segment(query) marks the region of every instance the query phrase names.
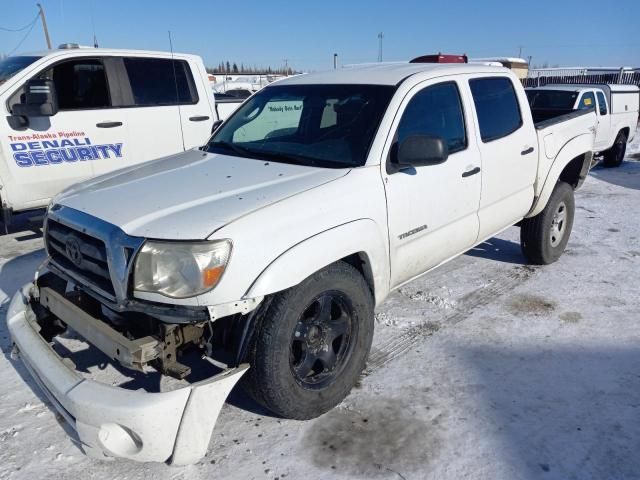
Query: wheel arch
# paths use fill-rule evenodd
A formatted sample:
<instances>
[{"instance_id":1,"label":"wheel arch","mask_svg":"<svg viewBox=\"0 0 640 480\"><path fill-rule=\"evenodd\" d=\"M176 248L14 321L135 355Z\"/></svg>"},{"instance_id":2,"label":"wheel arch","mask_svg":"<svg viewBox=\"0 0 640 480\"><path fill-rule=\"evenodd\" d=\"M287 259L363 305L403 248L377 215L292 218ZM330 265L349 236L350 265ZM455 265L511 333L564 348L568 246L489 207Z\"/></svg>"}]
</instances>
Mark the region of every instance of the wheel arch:
<instances>
[{"instance_id":1,"label":"wheel arch","mask_svg":"<svg viewBox=\"0 0 640 480\"><path fill-rule=\"evenodd\" d=\"M593 159L592 142L594 137L585 135L581 135L568 142L563 147L558 153L549 168L548 172L542 185L536 187L536 198L530 211L526 216L527 218L535 216L543 210L547 203L557 182L562 181L571 185L574 190L581 187L589 172Z\"/></svg>"},{"instance_id":2,"label":"wheel arch","mask_svg":"<svg viewBox=\"0 0 640 480\"><path fill-rule=\"evenodd\" d=\"M261 273L246 292L245 297L250 298L269 295L297 285L312 274L337 261L343 261L351 265L360 272L371 289L376 305L381 304L388 292L389 277L388 250L382 231L374 221L369 219L359 219L321 232L293 246L274 259Z\"/></svg>"}]
</instances>

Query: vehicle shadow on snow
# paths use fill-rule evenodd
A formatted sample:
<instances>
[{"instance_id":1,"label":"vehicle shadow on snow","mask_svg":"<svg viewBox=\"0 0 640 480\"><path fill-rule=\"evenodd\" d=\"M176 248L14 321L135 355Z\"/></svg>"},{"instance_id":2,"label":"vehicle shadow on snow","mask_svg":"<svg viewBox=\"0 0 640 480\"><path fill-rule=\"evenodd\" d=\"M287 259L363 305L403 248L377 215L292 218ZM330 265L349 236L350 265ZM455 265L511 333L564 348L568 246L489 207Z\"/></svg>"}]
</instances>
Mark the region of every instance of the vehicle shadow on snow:
<instances>
[{"instance_id":1,"label":"vehicle shadow on snow","mask_svg":"<svg viewBox=\"0 0 640 480\"><path fill-rule=\"evenodd\" d=\"M564 347L541 349L471 348L458 355L475 374L474 392L478 394L485 421L491 422L486 428L502 445L503 459L520 472L523 478L565 479L569 478L618 479L640 479L640 457L637 453L640 441L640 348L588 348L576 345L568 348Z\"/></svg>"},{"instance_id":2,"label":"vehicle shadow on snow","mask_svg":"<svg viewBox=\"0 0 640 480\"><path fill-rule=\"evenodd\" d=\"M640 190L640 162L632 161L624 161L620 167L614 168L605 168L601 166L597 166L592 169L590 174L596 178L605 182L631 189Z\"/></svg>"},{"instance_id":3,"label":"vehicle shadow on snow","mask_svg":"<svg viewBox=\"0 0 640 480\"><path fill-rule=\"evenodd\" d=\"M526 264L527 260L522 253L519 243L494 237L478 245L465 253L465 255L475 257L507 263L522 265Z\"/></svg>"}]
</instances>

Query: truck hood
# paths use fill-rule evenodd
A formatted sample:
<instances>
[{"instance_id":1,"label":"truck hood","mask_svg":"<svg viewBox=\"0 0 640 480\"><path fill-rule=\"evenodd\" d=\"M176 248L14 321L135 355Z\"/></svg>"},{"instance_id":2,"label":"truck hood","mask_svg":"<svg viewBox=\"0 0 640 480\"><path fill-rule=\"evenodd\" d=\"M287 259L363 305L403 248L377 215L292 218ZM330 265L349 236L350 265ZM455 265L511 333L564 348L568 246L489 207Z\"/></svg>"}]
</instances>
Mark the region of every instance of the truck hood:
<instances>
[{"instance_id":1,"label":"truck hood","mask_svg":"<svg viewBox=\"0 0 640 480\"><path fill-rule=\"evenodd\" d=\"M190 150L186 152L117 171L73 186L62 192L55 198L54 202L92 215L119 227L129 235L151 238L185 240L205 239L218 229L238 218L286 198L336 179L347 174L350 169L333 169L294 165Z\"/></svg>"}]
</instances>

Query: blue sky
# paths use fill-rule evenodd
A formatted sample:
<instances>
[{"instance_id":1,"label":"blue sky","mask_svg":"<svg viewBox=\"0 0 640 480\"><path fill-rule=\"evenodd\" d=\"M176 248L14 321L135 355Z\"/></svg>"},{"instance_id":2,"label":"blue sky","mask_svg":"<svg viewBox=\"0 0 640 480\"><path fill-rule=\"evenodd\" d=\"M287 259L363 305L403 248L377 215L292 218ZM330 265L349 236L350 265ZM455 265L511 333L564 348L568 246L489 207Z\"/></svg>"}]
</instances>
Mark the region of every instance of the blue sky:
<instances>
[{"instance_id":1,"label":"blue sky","mask_svg":"<svg viewBox=\"0 0 640 480\"><path fill-rule=\"evenodd\" d=\"M531 55L533 64L609 66L629 65L640 66L640 0L618 0L614 2L587 0L540 0L532 2L497 0L422 1L396 0L392 2L380 0L358 1L317 0L312 2L268 0L259 1L155 1L41 0L46 12L53 43L72 42L90 45L95 31L100 45L105 47L168 50L167 30L172 30L174 50L202 55L206 64L212 66L223 60L260 66L282 66L284 58L295 68L306 70L331 68L333 52L337 52L341 63L376 61L378 52L377 32L384 32L383 60L404 60L424 53L466 53L471 56L517 56L521 45L523 58ZM0 27L15 28L28 24L37 12L34 1L1 0ZM41 27L38 23L17 52L41 50L45 45ZM10 53L26 32L11 33L0 30L0 53Z\"/></svg>"}]
</instances>

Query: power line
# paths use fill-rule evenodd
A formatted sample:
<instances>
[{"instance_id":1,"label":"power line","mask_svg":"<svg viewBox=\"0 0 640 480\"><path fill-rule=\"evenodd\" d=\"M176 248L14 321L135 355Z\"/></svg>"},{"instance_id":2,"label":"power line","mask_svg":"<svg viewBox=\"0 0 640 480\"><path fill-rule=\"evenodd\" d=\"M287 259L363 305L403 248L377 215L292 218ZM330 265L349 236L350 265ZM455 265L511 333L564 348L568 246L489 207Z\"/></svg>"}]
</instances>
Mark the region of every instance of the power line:
<instances>
[{"instance_id":1,"label":"power line","mask_svg":"<svg viewBox=\"0 0 640 480\"><path fill-rule=\"evenodd\" d=\"M0 30L8 32L19 32L31 27L37 19L39 15L39 12L34 19L28 24L22 27L15 29L0 27Z\"/></svg>"},{"instance_id":2,"label":"power line","mask_svg":"<svg viewBox=\"0 0 640 480\"><path fill-rule=\"evenodd\" d=\"M14 49L9 52L8 56L10 56L14 53L19 49L30 34L32 31L40 15L39 12L38 14L34 20L31 24L29 29Z\"/></svg>"}]
</instances>

